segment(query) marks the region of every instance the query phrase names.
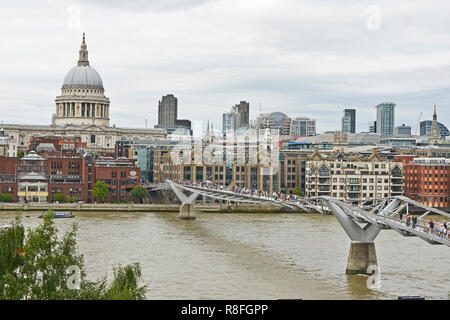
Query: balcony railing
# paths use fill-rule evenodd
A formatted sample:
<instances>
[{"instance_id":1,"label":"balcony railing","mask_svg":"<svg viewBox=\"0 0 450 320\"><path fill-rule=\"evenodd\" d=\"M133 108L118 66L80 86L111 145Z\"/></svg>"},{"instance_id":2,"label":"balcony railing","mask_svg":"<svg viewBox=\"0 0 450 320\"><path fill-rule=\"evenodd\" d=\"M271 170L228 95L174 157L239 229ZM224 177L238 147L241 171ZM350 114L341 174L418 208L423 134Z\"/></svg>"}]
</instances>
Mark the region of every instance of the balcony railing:
<instances>
[{"instance_id":1,"label":"balcony railing","mask_svg":"<svg viewBox=\"0 0 450 320\"><path fill-rule=\"evenodd\" d=\"M49 182L52 183L82 183L82 177L80 176L60 176L52 175L54 176L50 176Z\"/></svg>"},{"instance_id":2,"label":"balcony railing","mask_svg":"<svg viewBox=\"0 0 450 320\"><path fill-rule=\"evenodd\" d=\"M17 180L17 176L14 174L4 174L0 175L0 182L5 183L15 183Z\"/></svg>"}]
</instances>

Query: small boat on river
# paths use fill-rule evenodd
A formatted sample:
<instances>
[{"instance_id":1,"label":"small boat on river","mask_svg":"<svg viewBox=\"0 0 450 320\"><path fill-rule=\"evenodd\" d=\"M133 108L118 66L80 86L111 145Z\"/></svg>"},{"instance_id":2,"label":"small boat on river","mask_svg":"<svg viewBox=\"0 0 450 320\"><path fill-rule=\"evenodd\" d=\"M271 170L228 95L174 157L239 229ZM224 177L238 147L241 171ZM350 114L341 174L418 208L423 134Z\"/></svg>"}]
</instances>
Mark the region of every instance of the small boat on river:
<instances>
[{"instance_id":1,"label":"small boat on river","mask_svg":"<svg viewBox=\"0 0 450 320\"><path fill-rule=\"evenodd\" d=\"M54 218L73 218L76 216L69 212L54 212ZM45 214L49 213L48 212L44 212L43 214L39 216L39 218L43 218Z\"/></svg>"}]
</instances>

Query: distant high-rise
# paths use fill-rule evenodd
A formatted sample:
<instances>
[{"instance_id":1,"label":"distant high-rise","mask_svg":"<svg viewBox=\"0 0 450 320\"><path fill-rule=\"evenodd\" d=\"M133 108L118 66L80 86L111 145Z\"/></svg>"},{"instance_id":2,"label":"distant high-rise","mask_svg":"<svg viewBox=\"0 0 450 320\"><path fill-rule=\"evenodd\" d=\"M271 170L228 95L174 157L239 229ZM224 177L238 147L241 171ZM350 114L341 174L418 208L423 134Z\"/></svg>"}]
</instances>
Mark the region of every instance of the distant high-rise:
<instances>
[{"instance_id":1,"label":"distant high-rise","mask_svg":"<svg viewBox=\"0 0 450 320\"><path fill-rule=\"evenodd\" d=\"M225 132L229 130L235 131L241 129L249 129L249 103L245 101L241 101L240 103L235 105L231 108L231 112L227 112L223 113L222 118L222 131Z\"/></svg>"},{"instance_id":2,"label":"distant high-rise","mask_svg":"<svg viewBox=\"0 0 450 320\"><path fill-rule=\"evenodd\" d=\"M231 110L232 118L232 126L234 130L237 130L243 128L249 129L249 103L245 101L241 101L240 103L232 107L232 112Z\"/></svg>"},{"instance_id":3,"label":"distant high-rise","mask_svg":"<svg viewBox=\"0 0 450 320\"><path fill-rule=\"evenodd\" d=\"M222 132L225 133L228 131L232 130L232 114L229 112L224 112L222 116Z\"/></svg>"},{"instance_id":4,"label":"distant high-rise","mask_svg":"<svg viewBox=\"0 0 450 320\"><path fill-rule=\"evenodd\" d=\"M377 126L376 121L370 121L368 127L369 125L369 133L376 133L377 131Z\"/></svg>"},{"instance_id":5,"label":"distant high-rise","mask_svg":"<svg viewBox=\"0 0 450 320\"><path fill-rule=\"evenodd\" d=\"M175 126L177 118L177 114L178 104L177 98L172 94L167 95L162 97L161 101L159 101L158 110L158 127L170 127Z\"/></svg>"},{"instance_id":6,"label":"distant high-rise","mask_svg":"<svg viewBox=\"0 0 450 320\"><path fill-rule=\"evenodd\" d=\"M377 126L377 133L381 135L392 135L393 133L395 121L395 109L396 103L383 103L376 106L377 112L377 118L376 122Z\"/></svg>"},{"instance_id":7,"label":"distant high-rise","mask_svg":"<svg viewBox=\"0 0 450 320\"><path fill-rule=\"evenodd\" d=\"M341 131L345 133L355 133L356 131L356 110L354 109L344 109L344 111L342 121L342 126Z\"/></svg>"}]
</instances>

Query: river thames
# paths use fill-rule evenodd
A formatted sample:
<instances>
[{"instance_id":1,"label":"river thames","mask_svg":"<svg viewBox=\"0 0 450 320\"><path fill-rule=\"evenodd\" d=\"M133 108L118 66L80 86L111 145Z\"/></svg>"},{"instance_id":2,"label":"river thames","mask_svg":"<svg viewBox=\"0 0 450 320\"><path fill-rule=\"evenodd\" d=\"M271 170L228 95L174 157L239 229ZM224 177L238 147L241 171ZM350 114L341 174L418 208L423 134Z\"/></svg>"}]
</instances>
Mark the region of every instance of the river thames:
<instances>
[{"instance_id":1,"label":"river thames","mask_svg":"<svg viewBox=\"0 0 450 320\"><path fill-rule=\"evenodd\" d=\"M443 246L432 246L417 238L406 238L392 230L382 230L375 243L381 275L378 289L372 290L367 287L367 276L346 276L345 271L349 249L350 241L334 216L327 216L316 214L241 214L199 213L194 221L178 220L178 213L111 213L85 213L75 212L75 219L55 219L56 224L61 232L68 230L73 222L79 223L78 239L79 251L84 254L87 273L90 279L105 275L112 278L112 267L118 264L141 263L144 280L148 285L147 299L395 299L400 295L419 295L431 299L448 299L450 290L450 248ZM35 226L40 223L39 213L31 213L29 218L22 214L22 221L25 227ZM10 223L15 218L15 213L0 213L0 224Z\"/></svg>"}]
</instances>

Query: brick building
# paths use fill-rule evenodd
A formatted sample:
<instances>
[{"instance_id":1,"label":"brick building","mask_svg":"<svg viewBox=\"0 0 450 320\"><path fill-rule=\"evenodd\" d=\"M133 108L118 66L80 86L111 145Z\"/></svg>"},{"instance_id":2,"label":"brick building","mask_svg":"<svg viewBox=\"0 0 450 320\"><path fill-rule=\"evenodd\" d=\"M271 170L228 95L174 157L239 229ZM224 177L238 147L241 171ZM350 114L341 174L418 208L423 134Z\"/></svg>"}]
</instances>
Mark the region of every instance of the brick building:
<instances>
[{"instance_id":1,"label":"brick building","mask_svg":"<svg viewBox=\"0 0 450 320\"><path fill-rule=\"evenodd\" d=\"M404 170L404 195L428 206L439 208L450 208L450 191L449 187L450 177L450 159L444 158L424 158L416 157L398 156L395 158L402 159L406 162Z\"/></svg>"},{"instance_id":2,"label":"brick building","mask_svg":"<svg viewBox=\"0 0 450 320\"><path fill-rule=\"evenodd\" d=\"M18 162L18 158L0 157L0 192L3 193L10 194L14 196L14 201L17 202L17 178Z\"/></svg>"},{"instance_id":3,"label":"brick building","mask_svg":"<svg viewBox=\"0 0 450 320\"><path fill-rule=\"evenodd\" d=\"M76 198L86 203L97 202L92 192L96 182L102 180L108 184L110 192L108 202L117 202L132 201L131 192L140 182L140 169L136 167L135 160L130 159L107 157L94 157L91 153L84 154L71 151L60 152L56 151L46 151L39 154L32 150L22 160L15 157L0 157L0 192L12 194L15 202L53 202L55 194L62 193L66 196Z\"/></svg>"}]
</instances>

